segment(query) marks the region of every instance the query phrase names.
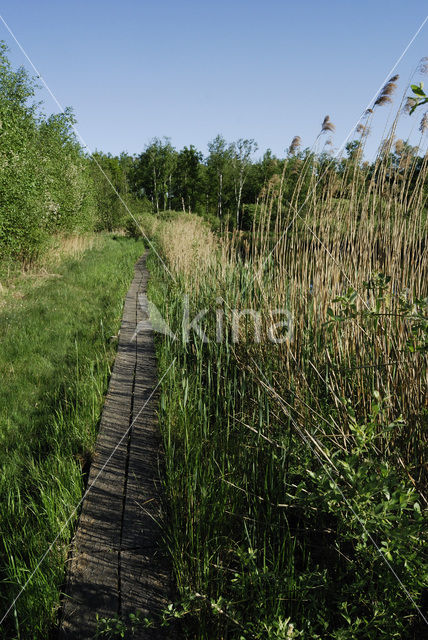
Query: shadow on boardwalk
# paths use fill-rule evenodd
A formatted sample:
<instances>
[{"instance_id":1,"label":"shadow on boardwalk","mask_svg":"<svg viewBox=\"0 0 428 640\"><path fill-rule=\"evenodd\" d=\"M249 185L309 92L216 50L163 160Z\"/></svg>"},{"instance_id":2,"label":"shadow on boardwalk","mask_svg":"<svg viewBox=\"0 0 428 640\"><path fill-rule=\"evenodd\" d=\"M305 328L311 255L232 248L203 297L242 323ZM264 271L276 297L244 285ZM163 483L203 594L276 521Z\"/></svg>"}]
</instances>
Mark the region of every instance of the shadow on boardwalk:
<instances>
[{"instance_id":1,"label":"shadow on boardwalk","mask_svg":"<svg viewBox=\"0 0 428 640\"><path fill-rule=\"evenodd\" d=\"M96 616L112 619L117 613L125 623L131 613L141 612L143 617L153 617L168 604L171 588L171 575L169 563L162 545L160 525L162 519L159 471L163 463L156 415L157 397L157 372L153 333L146 328L135 336L136 325L143 320L144 311L138 305L138 295L146 291L148 276L144 256L136 263L134 279L126 297L117 353L104 408L97 442L95 458L90 470L87 494L84 500L73 547L63 608L59 639L64 640L89 640L95 636L97 628ZM172 637L162 629L148 630L141 629L129 637L141 639Z\"/></svg>"}]
</instances>

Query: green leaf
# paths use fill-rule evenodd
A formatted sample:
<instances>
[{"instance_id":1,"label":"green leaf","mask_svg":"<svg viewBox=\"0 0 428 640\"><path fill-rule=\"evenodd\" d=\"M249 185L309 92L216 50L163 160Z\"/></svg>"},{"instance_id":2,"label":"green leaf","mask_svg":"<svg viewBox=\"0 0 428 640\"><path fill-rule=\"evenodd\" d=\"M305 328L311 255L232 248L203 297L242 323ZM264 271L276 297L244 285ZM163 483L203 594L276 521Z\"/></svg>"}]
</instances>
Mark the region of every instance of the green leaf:
<instances>
[{"instance_id":1,"label":"green leaf","mask_svg":"<svg viewBox=\"0 0 428 640\"><path fill-rule=\"evenodd\" d=\"M419 96L424 97L426 96L425 92L423 91L422 86L416 85L411 85L411 88L414 93Z\"/></svg>"}]
</instances>

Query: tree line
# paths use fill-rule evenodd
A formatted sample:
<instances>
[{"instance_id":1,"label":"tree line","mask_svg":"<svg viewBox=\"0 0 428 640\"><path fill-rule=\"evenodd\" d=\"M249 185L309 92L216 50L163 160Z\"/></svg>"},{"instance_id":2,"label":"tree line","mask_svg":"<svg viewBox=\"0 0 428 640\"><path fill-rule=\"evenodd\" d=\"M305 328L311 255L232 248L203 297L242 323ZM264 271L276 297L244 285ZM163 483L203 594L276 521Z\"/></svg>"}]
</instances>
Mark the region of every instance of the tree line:
<instances>
[{"instance_id":1,"label":"tree line","mask_svg":"<svg viewBox=\"0 0 428 640\"><path fill-rule=\"evenodd\" d=\"M326 144L321 151L301 147L300 137L296 135L282 158L277 158L269 148L261 157L254 157L259 147L254 139L242 139L229 143L219 133L208 145L208 152L206 156L192 145L179 150L173 147L169 138L153 138L139 155L130 156L124 153L117 157L97 152L93 157L109 176L123 200L130 202L137 212L143 209L154 214L169 210L180 210L207 216L214 225L220 223L246 231L252 227L258 203L268 193L277 193L285 208L291 204L301 208L314 188L320 195L328 190L337 199L349 198L356 186L361 189L376 177L378 159L371 163L364 160L364 138L360 136L346 145L344 158L335 158ZM412 166L410 185L415 185L424 159L418 154L419 148L397 139L383 150L382 161L385 169L384 182L395 184L398 174ZM123 205L111 189L106 197L110 200L109 213L113 227L119 223L123 212Z\"/></svg>"},{"instance_id":2,"label":"tree line","mask_svg":"<svg viewBox=\"0 0 428 640\"><path fill-rule=\"evenodd\" d=\"M0 42L0 257L30 262L40 254L51 236L59 232L76 232L90 230L111 230L127 225L130 210L136 216L144 212L156 214L166 210L180 210L202 215L210 220L214 227L221 224L245 230L252 226L260 197L273 192L285 207L301 207L314 185L321 190L326 188L338 198L346 198L358 182L360 188L374 176L375 166L363 161L364 129L346 146L346 157L339 159L333 157L329 139L320 150L301 147L301 139L297 135L281 159L268 150L257 158L258 144L251 138L228 142L220 134L209 142L206 156L191 144L177 151L167 137L152 139L140 154L115 156L98 151L92 154L85 152L74 134L75 119L70 108L57 115L45 116L34 101L36 83L22 67L15 71L8 60L6 44ZM416 181L422 161L417 148L399 140L383 152L388 158L389 170L382 179L393 182L406 164L412 163L413 180ZM327 115L322 124L321 134L335 130Z\"/></svg>"}]
</instances>

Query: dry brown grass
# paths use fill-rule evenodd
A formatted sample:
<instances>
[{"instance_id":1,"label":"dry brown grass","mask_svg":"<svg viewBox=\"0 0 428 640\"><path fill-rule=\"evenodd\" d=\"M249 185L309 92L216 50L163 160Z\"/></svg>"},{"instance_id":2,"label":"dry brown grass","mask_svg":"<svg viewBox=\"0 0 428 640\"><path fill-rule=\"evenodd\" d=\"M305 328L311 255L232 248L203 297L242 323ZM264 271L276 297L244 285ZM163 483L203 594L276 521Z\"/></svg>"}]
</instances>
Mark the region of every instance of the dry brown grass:
<instances>
[{"instance_id":1,"label":"dry brown grass","mask_svg":"<svg viewBox=\"0 0 428 640\"><path fill-rule=\"evenodd\" d=\"M176 214L158 227L156 236L163 254L166 258L173 273L182 275L188 286L197 290L210 269L216 265L219 245L216 237L200 217L190 214Z\"/></svg>"},{"instance_id":2,"label":"dry brown grass","mask_svg":"<svg viewBox=\"0 0 428 640\"><path fill-rule=\"evenodd\" d=\"M70 257L79 259L86 251L92 249L99 241L96 235L92 233L86 234L59 235L54 237L51 245L47 252L43 257L39 266L45 267L60 262L62 259Z\"/></svg>"},{"instance_id":3,"label":"dry brown grass","mask_svg":"<svg viewBox=\"0 0 428 640\"><path fill-rule=\"evenodd\" d=\"M21 299L25 295L24 291L30 280L32 288L40 286L49 279L62 277L54 271L63 260L68 258L81 259L86 251L90 250L100 244L101 238L92 232L87 234L71 234L54 236L47 250L38 261L34 261L31 265L12 270L4 276L4 280L0 284L0 309L14 304L14 301Z\"/></svg>"}]
</instances>

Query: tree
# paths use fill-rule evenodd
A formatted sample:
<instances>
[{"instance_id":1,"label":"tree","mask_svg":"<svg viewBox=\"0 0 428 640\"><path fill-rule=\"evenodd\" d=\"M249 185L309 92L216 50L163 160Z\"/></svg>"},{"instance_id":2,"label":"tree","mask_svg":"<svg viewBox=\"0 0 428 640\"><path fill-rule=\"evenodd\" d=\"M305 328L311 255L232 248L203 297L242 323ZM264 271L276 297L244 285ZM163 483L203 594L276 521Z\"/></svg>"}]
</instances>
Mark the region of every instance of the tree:
<instances>
[{"instance_id":1,"label":"tree","mask_svg":"<svg viewBox=\"0 0 428 640\"><path fill-rule=\"evenodd\" d=\"M208 187L213 186L212 191L216 191L216 214L221 218L223 214L223 202L224 178L227 167L230 162L230 150L224 138L219 133L208 145L209 155L207 159L208 179Z\"/></svg>"},{"instance_id":2,"label":"tree","mask_svg":"<svg viewBox=\"0 0 428 640\"><path fill-rule=\"evenodd\" d=\"M239 222L243 188L251 165L251 156L257 151L258 146L254 139L239 139L239 140L231 144L229 148L230 152L233 175L236 209L236 225L239 229Z\"/></svg>"},{"instance_id":3,"label":"tree","mask_svg":"<svg viewBox=\"0 0 428 640\"><path fill-rule=\"evenodd\" d=\"M345 149L349 160L353 162L358 162L361 157L363 149L361 140L352 140L345 145Z\"/></svg>"},{"instance_id":4,"label":"tree","mask_svg":"<svg viewBox=\"0 0 428 640\"><path fill-rule=\"evenodd\" d=\"M186 212L186 206L190 214L193 209L194 211L199 196L200 178L199 166L202 161L202 154L191 144L189 148L185 147L180 151L177 157L174 185L174 194L179 196L181 208Z\"/></svg>"},{"instance_id":5,"label":"tree","mask_svg":"<svg viewBox=\"0 0 428 640\"><path fill-rule=\"evenodd\" d=\"M176 163L177 154L175 150L172 146L169 138L164 137L163 140L155 138L148 144L142 154L136 159L132 178L133 190L137 196L146 196L152 201L155 212L159 213L161 205L166 211L172 195L172 178Z\"/></svg>"},{"instance_id":6,"label":"tree","mask_svg":"<svg viewBox=\"0 0 428 640\"><path fill-rule=\"evenodd\" d=\"M249 167L248 176L244 186L242 198L245 203L256 203L264 186L268 184L274 174L280 173L281 162L273 155L271 150L267 149L262 158Z\"/></svg>"},{"instance_id":7,"label":"tree","mask_svg":"<svg viewBox=\"0 0 428 640\"><path fill-rule=\"evenodd\" d=\"M0 255L10 255L18 258L27 264L34 260L43 248L49 235L58 231L73 231L84 228L91 228L95 212L87 159L73 132L74 117L71 110L67 109L62 113L47 117L38 111L39 107L33 100L36 84L22 67L14 72L7 57L7 46L0 42Z\"/></svg>"},{"instance_id":8,"label":"tree","mask_svg":"<svg viewBox=\"0 0 428 640\"><path fill-rule=\"evenodd\" d=\"M127 201L129 185L123 153L121 158L95 151L91 157L91 172L95 195L96 204L98 212L96 226L97 229L105 229L109 231L120 226L124 221L126 214L126 209L122 201Z\"/></svg>"}]
</instances>

